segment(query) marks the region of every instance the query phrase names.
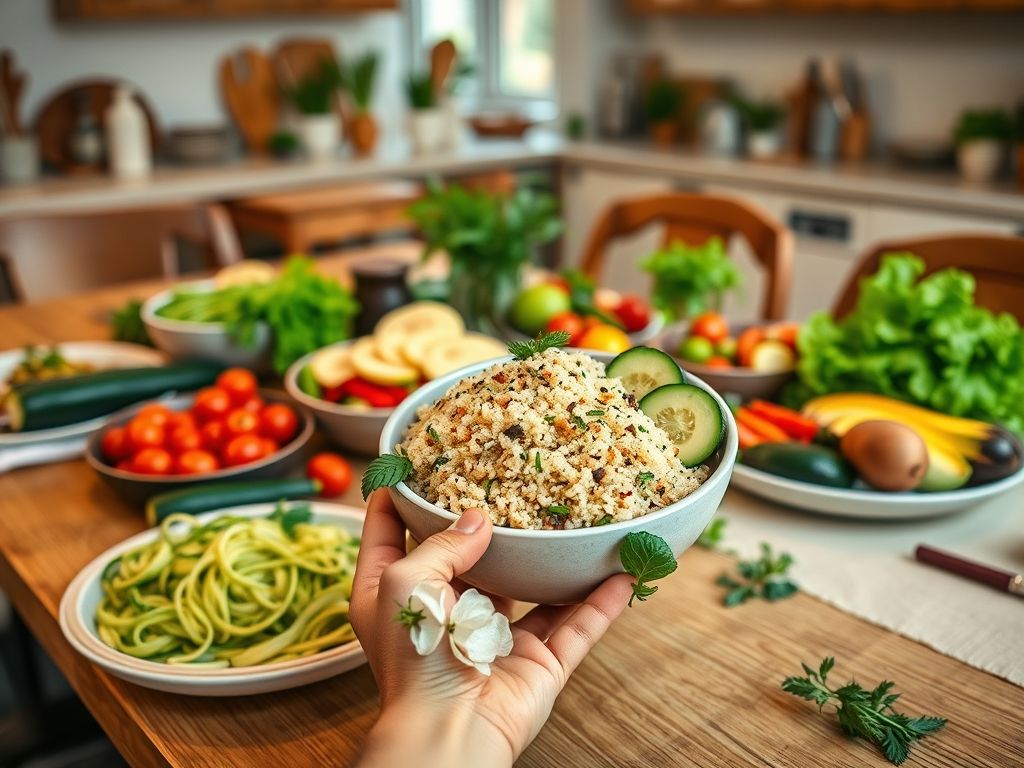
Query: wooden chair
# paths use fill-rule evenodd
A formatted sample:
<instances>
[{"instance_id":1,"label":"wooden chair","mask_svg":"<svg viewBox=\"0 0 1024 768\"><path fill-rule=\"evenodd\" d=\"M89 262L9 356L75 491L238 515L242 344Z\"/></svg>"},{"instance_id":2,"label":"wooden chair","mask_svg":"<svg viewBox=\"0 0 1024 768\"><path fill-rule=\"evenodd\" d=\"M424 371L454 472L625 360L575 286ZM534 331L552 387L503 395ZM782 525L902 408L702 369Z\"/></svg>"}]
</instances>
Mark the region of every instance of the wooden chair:
<instances>
[{"instance_id":1,"label":"wooden chair","mask_svg":"<svg viewBox=\"0 0 1024 768\"><path fill-rule=\"evenodd\" d=\"M976 303L995 312L1008 312L1024 323L1024 237L993 235L963 234L882 243L863 257L846 282L833 309L835 317L845 316L854 308L859 294L860 279L877 272L883 254L893 252L913 252L925 262L925 275L952 266L972 274L976 282Z\"/></svg>"},{"instance_id":2,"label":"wooden chair","mask_svg":"<svg viewBox=\"0 0 1024 768\"><path fill-rule=\"evenodd\" d=\"M178 246L183 242L198 249L198 262L194 268L212 268L236 262L243 257L228 213L219 205L173 206L106 213L42 217L0 221L0 263L16 300L31 301L57 297L113 283L161 276L172 277L182 273L185 261Z\"/></svg>"},{"instance_id":3,"label":"wooden chair","mask_svg":"<svg viewBox=\"0 0 1024 768\"><path fill-rule=\"evenodd\" d=\"M608 246L614 240L634 233L650 225L662 224L665 228L663 241L667 245L675 240L695 246L703 243L713 236L719 236L728 244L737 234L745 240L767 277L761 313L762 318L768 320L784 319L787 313L793 258L793 240L789 230L752 204L724 196L682 193L668 193L621 201L613 204L605 211L592 231L582 259L582 270L591 277L597 280L604 265Z\"/></svg>"}]
</instances>

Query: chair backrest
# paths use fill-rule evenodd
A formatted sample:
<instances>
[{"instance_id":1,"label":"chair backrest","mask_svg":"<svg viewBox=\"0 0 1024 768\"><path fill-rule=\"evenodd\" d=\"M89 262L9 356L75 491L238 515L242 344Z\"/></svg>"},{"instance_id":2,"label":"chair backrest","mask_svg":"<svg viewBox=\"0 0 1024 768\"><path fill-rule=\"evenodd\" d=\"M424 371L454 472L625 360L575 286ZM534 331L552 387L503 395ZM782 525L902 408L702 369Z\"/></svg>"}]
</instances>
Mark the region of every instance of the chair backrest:
<instances>
[{"instance_id":1,"label":"chair backrest","mask_svg":"<svg viewBox=\"0 0 1024 768\"><path fill-rule=\"evenodd\" d=\"M861 279L876 272L880 264L882 255L891 252L913 252L925 262L925 275L951 266L972 274L976 282L975 298L978 305L996 312L1008 312L1024 323L1024 237L968 234L952 234L922 239L882 243L865 255L846 281L832 312L837 318L847 315L856 305Z\"/></svg>"},{"instance_id":2,"label":"chair backrest","mask_svg":"<svg viewBox=\"0 0 1024 768\"><path fill-rule=\"evenodd\" d=\"M713 236L720 236L727 245L737 234L747 242L756 260L764 270L767 278L761 313L762 318L773 320L786 318L792 270L792 235L783 225L751 203L724 196L682 193L667 193L613 203L603 214L592 231L582 259L582 270L597 280L604 265L609 244L615 239L629 235L650 225L660 224L664 226L664 244L679 241L691 245L700 245Z\"/></svg>"},{"instance_id":3,"label":"chair backrest","mask_svg":"<svg viewBox=\"0 0 1024 768\"><path fill-rule=\"evenodd\" d=\"M21 301L33 301L65 295L119 282L162 276L172 277L182 272L178 246L180 240L198 247L202 267L210 268L235 262L243 257L229 215L219 204L198 206L177 206L114 212L52 216L0 221L0 252L4 253L7 279L17 291L16 298Z\"/></svg>"}]
</instances>

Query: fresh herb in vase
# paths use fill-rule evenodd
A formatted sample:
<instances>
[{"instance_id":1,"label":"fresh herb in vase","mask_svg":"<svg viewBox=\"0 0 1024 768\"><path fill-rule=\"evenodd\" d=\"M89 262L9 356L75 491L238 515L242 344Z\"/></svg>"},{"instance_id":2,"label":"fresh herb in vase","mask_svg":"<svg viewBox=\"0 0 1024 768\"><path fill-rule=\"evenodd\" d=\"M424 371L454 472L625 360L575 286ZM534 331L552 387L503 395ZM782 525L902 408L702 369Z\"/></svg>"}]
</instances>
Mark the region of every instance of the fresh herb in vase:
<instances>
[{"instance_id":1,"label":"fresh herb in vase","mask_svg":"<svg viewBox=\"0 0 1024 768\"><path fill-rule=\"evenodd\" d=\"M877 746L891 764L900 765L909 757L911 744L942 729L946 724L946 719L932 716L912 718L892 709L900 694L891 693L894 683L890 681L883 681L871 691L852 681L834 689L828 686L827 678L834 665L834 658L826 657L816 671L802 663L805 677L791 676L782 681L782 689L788 693L816 703L821 711L826 705L834 705L840 727L847 736L861 738Z\"/></svg>"},{"instance_id":2,"label":"fresh herb in vase","mask_svg":"<svg viewBox=\"0 0 1024 768\"><path fill-rule=\"evenodd\" d=\"M788 571L794 560L788 553L780 553L777 557L768 543L761 542L761 556L754 560L737 562L738 579L723 573L715 582L720 586L725 587L729 590L722 601L726 607L733 607L754 598L761 598L772 602L790 597L798 592L798 586L788 576Z\"/></svg>"},{"instance_id":3,"label":"fresh herb in vase","mask_svg":"<svg viewBox=\"0 0 1024 768\"><path fill-rule=\"evenodd\" d=\"M354 108L354 114L348 119L346 127L357 155L363 156L371 153L376 143L378 132L377 124L370 110L379 61L379 55L374 51L370 51L341 67L341 84L350 96Z\"/></svg>"},{"instance_id":4,"label":"fresh herb in vase","mask_svg":"<svg viewBox=\"0 0 1024 768\"><path fill-rule=\"evenodd\" d=\"M641 263L641 267L653 276L652 302L671 321L688 318L710 309L720 310L723 295L741 284L741 274L738 268L728 257L722 239L713 236L701 246L693 246L677 241L651 254Z\"/></svg>"}]
</instances>

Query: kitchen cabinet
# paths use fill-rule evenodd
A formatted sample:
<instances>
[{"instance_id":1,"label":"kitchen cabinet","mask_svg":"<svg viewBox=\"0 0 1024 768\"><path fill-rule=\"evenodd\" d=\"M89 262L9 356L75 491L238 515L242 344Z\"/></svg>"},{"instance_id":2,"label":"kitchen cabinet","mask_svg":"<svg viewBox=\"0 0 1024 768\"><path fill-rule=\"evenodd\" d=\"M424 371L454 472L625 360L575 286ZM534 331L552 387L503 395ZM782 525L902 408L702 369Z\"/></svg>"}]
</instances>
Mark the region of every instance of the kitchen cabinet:
<instances>
[{"instance_id":1,"label":"kitchen cabinet","mask_svg":"<svg viewBox=\"0 0 1024 768\"><path fill-rule=\"evenodd\" d=\"M53 12L58 20L65 22L111 20L154 20L172 18L225 18L249 16L335 14L373 10L389 10L397 8L398 0L53 0Z\"/></svg>"},{"instance_id":2,"label":"kitchen cabinet","mask_svg":"<svg viewBox=\"0 0 1024 768\"><path fill-rule=\"evenodd\" d=\"M679 14L702 15L823 13L889 12L896 13L933 12L1013 11L1024 9L1024 0L627 0L626 5L630 12L638 14Z\"/></svg>"}]
</instances>

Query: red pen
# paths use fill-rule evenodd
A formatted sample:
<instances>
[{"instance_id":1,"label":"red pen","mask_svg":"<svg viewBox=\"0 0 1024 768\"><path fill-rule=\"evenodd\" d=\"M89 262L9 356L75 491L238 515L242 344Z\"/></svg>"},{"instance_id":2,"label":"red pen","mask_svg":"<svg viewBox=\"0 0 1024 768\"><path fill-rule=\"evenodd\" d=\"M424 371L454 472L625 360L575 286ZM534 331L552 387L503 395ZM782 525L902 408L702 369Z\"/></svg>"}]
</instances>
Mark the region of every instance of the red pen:
<instances>
[{"instance_id":1,"label":"red pen","mask_svg":"<svg viewBox=\"0 0 1024 768\"><path fill-rule=\"evenodd\" d=\"M1024 575L1005 571L962 558L924 545L919 545L915 551L915 558L919 561L974 581L988 585L1002 591L1024 597Z\"/></svg>"}]
</instances>

